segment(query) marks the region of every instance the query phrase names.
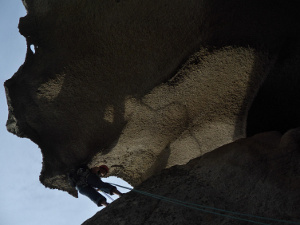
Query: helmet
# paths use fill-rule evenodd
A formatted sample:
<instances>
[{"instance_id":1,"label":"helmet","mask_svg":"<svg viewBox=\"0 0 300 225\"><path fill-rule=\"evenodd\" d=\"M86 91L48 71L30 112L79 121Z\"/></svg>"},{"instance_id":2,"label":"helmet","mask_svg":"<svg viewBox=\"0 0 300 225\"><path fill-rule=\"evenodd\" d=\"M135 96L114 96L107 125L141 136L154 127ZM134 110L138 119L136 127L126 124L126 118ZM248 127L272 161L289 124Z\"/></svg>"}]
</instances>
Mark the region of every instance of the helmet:
<instances>
[{"instance_id":1,"label":"helmet","mask_svg":"<svg viewBox=\"0 0 300 225\"><path fill-rule=\"evenodd\" d=\"M108 172L109 174L109 169L106 165L102 165L98 167L101 168L105 170L107 174Z\"/></svg>"}]
</instances>

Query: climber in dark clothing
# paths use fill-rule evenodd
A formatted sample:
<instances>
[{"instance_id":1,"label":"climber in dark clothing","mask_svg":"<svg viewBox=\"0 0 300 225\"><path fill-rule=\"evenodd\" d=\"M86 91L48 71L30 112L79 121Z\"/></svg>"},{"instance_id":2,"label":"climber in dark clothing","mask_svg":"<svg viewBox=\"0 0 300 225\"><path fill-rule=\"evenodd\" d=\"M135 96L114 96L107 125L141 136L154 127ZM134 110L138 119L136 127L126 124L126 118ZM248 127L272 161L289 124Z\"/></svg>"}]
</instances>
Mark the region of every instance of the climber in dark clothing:
<instances>
[{"instance_id":1,"label":"climber in dark clothing","mask_svg":"<svg viewBox=\"0 0 300 225\"><path fill-rule=\"evenodd\" d=\"M117 196L122 196L123 194L117 190L117 188L107 183L103 182L100 178L101 177L106 177L109 171L108 167L105 165L103 165L98 167L94 167L90 169L89 168L85 166L75 170L69 173L69 178L70 184L78 190L81 194L86 196L92 200L98 206L107 206L108 204L105 197L104 197L97 191L102 191L111 195L114 194L119 195Z\"/></svg>"}]
</instances>

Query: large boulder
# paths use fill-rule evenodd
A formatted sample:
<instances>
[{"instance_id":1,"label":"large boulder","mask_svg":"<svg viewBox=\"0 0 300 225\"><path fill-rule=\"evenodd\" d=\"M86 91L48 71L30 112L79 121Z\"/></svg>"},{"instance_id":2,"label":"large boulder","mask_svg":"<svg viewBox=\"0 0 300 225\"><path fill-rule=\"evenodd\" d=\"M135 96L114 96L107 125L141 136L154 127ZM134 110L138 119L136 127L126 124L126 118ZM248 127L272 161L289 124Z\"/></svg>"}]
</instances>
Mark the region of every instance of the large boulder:
<instances>
[{"instance_id":1,"label":"large boulder","mask_svg":"<svg viewBox=\"0 0 300 225\"><path fill-rule=\"evenodd\" d=\"M228 224L232 225L251 224L300 224L300 128L286 132L283 136L277 132L261 133L249 138L242 139L226 145L193 160L183 166L175 166L164 170L158 175L152 177L121 198L86 221L82 225L96 225L100 224L125 225L163 225L167 224L178 225L184 224L195 225ZM282 222L282 220L290 222L288 223Z\"/></svg>"},{"instance_id":2,"label":"large boulder","mask_svg":"<svg viewBox=\"0 0 300 225\"><path fill-rule=\"evenodd\" d=\"M76 196L76 191L69 186L66 179L67 172L75 166L86 162L90 166L106 163L112 168L112 173L136 185L163 169L178 164L183 164L222 145L246 136L246 126L250 133L256 133L261 123L264 131L270 129L269 123L263 123L256 114L263 114L264 120L274 117L272 129L281 131L299 125L299 115L296 110L299 105L299 15L296 1L250 0L245 1L195 0L145 0L97 1L23 0L28 15L20 19L19 28L27 43L26 60L12 78L5 82L9 111L7 126L9 131L21 137L29 138L40 146L43 157L43 167L40 179L45 186L65 190ZM265 112L271 98L283 95L273 88L281 86L285 93L276 103L290 113L288 118L279 110ZM250 115L247 126L247 118L252 102L265 79L265 89Z\"/></svg>"}]
</instances>

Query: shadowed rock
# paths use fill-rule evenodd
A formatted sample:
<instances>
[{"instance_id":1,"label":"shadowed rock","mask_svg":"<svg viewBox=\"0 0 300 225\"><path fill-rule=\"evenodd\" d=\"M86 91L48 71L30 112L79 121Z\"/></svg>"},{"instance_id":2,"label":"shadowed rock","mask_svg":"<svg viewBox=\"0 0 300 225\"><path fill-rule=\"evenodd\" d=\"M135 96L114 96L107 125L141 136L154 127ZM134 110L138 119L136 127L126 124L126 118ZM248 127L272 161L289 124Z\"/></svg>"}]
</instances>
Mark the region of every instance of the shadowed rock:
<instances>
[{"instance_id":1,"label":"shadowed rock","mask_svg":"<svg viewBox=\"0 0 300 225\"><path fill-rule=\"evenodd\" d=\"M283 220L300 223L300 195L299 191L300 185L300 128L290 131L282 136L277 132L261 133L250 138L242 139L221 147L194 160L183 166L177 166L164 170L160 174L149 179L136 188L136 190L162 196L168 200L175 199L187 203L192 203L192 207L199 205L209 207L200 209L221 214L217 215L186 207L181 204L176 204L146 196L132 191L110 205L82 224L85 225L94 225L102 223L107 223L119 225L134 224L139 225L158 224L189 224L194 225L199 224L203 225L218 224L256 224L247 222L249 220L269 224L285 224L281 222L266 220L224 212L228 211L262 217L272 218L276 220ZM230 218L230 216L245 219L244 221ZM216 211L211 208L216 208L224 211Z\"/></svg>"},{"instance_id":2,"label":"shadowed rock","mask_svg":"<svg viewBox=\"0 0 300 225\"><path fill-rule=\"evenodd\" d=\"M19 30L28 43L26 60L12 78L5 82L9 111L7 126L9 131L21 137L29 138L40 146L43 156L43 167L40 179L45 186L65 190L76 196L76 191L70 187L66 180L66 173L77 164L87 163L91 166L105 163L112 168L112 175L116 175L135 185L163 169L178 164L183 164L220 146L246 136L247 115L254 98L266 78L266 83L252 109L248 122L248 133L270 129L269 123L262 123L255 114L268 116L262 112L274 96L280 96L277 107L284 106L293 115L287 118L278 109L270 114L276 121L272 129L283 131L299 124L297 109L299 105L299 15L296 2L274 1L255 1L184 0L168 1L164 0L92 1L27 0L23 2L28 12L26 16L20 19ZM272 87L284 87L284 96ZM30 50L34 45L35 51Z\"/></svg>"}]
</instances>

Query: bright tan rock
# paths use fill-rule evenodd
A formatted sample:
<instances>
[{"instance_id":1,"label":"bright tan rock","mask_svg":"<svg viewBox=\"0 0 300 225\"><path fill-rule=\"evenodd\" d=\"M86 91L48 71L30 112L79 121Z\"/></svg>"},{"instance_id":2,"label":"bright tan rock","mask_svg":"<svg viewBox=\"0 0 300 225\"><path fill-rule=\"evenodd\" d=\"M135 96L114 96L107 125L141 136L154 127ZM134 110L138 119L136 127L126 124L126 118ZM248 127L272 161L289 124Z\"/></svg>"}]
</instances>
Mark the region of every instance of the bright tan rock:
<instances>
[{"instance_id":1,"label":"bright tan rock","mask_svg":"<svg viewBox=\"0 0 300 225\"><path fill-rule=\"evenodd\" d=\"M270 99L274 96L273 85L283 84L288 77L295 78L300 74L289 68L298 68L299 57L299 35L298 12L292 3L268 1L238 1L200 0L152 1L122 0L86 1L74 0L68 1L28 0L23 1L28 13L19 23L20 33L26 37L28 48L25 62L14 76L5 83L10 114L7 125L9 131L21 137L27 137L39 145L43 155L43 167L40 179L45 186L64 190L76 195L66 181L66 173L73 167L86 162L91 166L106 162L112 169L112 174L117 175L135 185L163 169L178 164L184 164L190 160L225 144L245 136L248 111L256 94L267 76L266 84L271 84ZM295 107L290 107L294 113L287 128L299 122ZM287 45L294 47L293 54L288 54L290 61L285 65L287 54L282 49ZM283 65L287 67L279 73L279 79L273 82L274 71ZM297 89L288 87L295 99L299 99ZM293 87L299 87L299 81L294 78ZM259 112L264 103L259 103L255 112ZM253 121L253 131L261 121ZM290 105L295 106L300 104L293 99ZM276 118L286 121L279 113ZM33 44L36 52L30 50Z\"/></svg>"},{"instance_id":2,"label":"bright tan rock","mask_svg":"<svg viewBox=\"0 0 300 225\"><path fill-rule=\"evenodd\" d=\"M192 160L185 165L172 167L164 170L159 174L150 178L134 189L162 197L168 201L158 199L132 191L116 201L86 221L82 225L93 225L104 223L129 225L152 224L162 225L167 224L188 224L192 225L229 224L238 225L251 224L261 223L268 224L286 224L282 222L278 223L275 220L283 220L300 224L300 211L299 207L300 197L300 137L298 128L287 132L283 136L277 132L261 133L249 138L244 138L223 146L200 157ZM227 211L251 215L255 217L229 213ZM275 219L271 220L261 219L256 217ZM187 202L191 208L183 206ZM216 211L211 208L216 208L224 211ZM202 206L199 210L195 209L198 205ZM177 205L175 200L180 201ZM213 214L208 212L218 213Z\"/></svg>"}]
</instances>

